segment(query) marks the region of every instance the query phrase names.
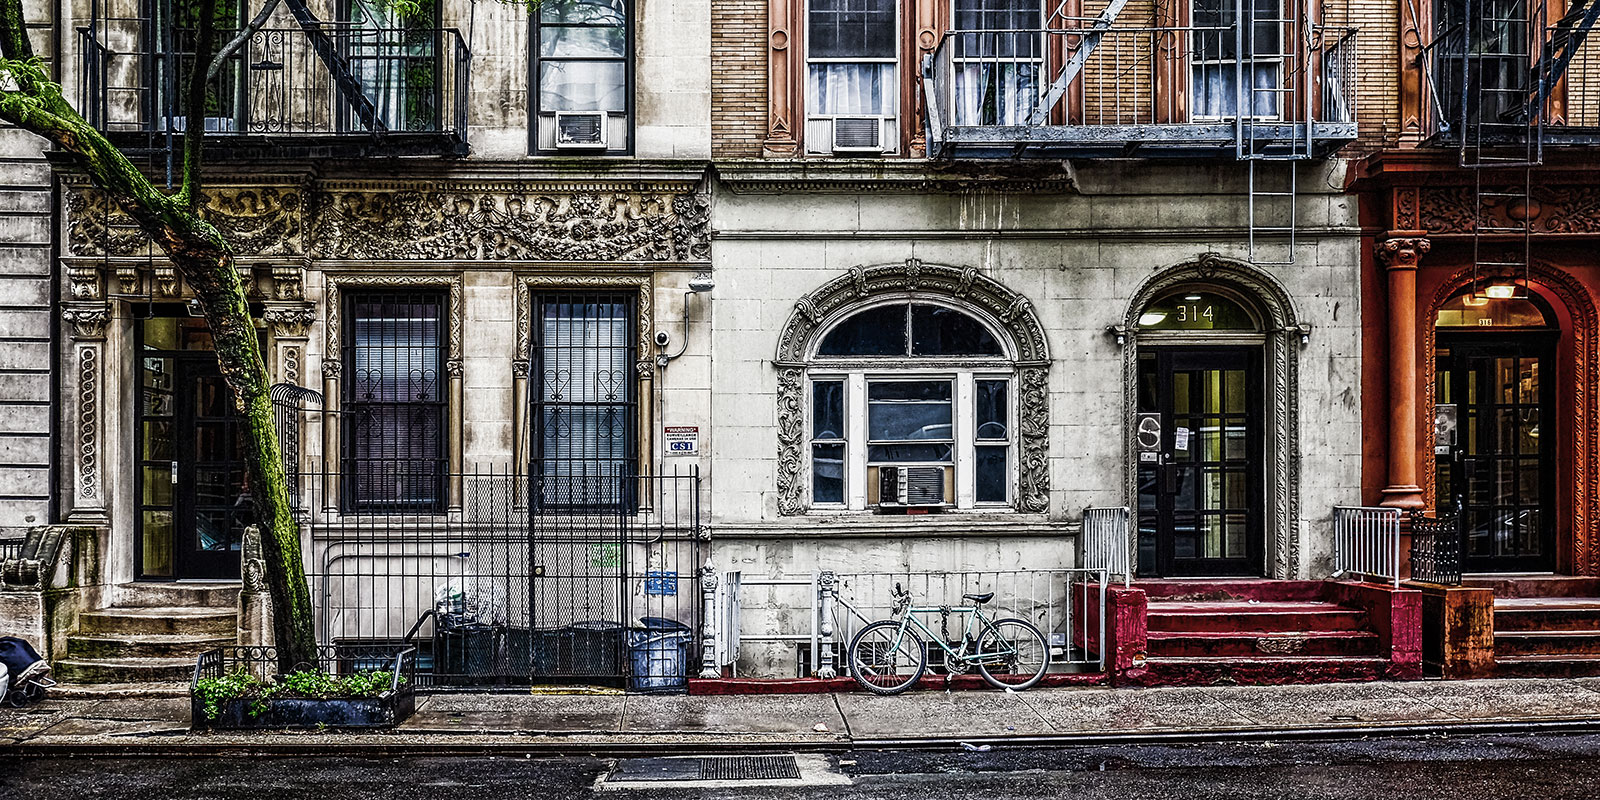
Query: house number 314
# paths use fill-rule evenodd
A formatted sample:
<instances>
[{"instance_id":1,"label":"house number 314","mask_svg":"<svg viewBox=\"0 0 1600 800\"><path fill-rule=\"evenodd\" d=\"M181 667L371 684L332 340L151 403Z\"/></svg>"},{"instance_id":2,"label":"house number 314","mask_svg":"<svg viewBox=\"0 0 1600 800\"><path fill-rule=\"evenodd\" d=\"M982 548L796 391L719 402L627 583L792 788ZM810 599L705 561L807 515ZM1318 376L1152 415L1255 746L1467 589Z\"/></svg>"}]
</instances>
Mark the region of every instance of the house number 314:
<instances>
[{"instance_id":1,"label":"house number 314","mask_svg":"<svg viewBox=\"0 0 1600 800\"><path fill-rule=\"evenodd\" d=\"M1179 322L1198 322L1202 320L1209 321L1213 320L1213 308L1209 305L1204 306L1184 304L1177 307Z\"/></svg>"}]
</instances>

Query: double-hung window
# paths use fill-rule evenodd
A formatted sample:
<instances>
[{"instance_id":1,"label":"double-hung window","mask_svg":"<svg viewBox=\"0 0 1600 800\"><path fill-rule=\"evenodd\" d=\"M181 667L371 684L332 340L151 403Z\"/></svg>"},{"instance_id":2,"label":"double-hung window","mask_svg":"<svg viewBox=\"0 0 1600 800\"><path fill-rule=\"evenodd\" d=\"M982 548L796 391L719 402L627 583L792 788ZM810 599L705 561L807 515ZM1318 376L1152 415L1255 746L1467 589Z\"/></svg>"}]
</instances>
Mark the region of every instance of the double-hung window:
<instances>
[{"instance_id":1,"label":"double-hung window","mask_svg":"<svg viewBox=\"0 0 1600 800\"><path fill-rule=\"evenodd\" d=\"M822 337L810 365L809 413L811 505L816 510L887 510L924 506L951 509L1006 508L1014 497L1012 366L991 327L959 309L916 301L872 307L843 318Z\"/></svg>"},{"instance_id":2,"label":"double-hung window","mask_svg":"<svg viewBox=\"0 0 1600 800\"><path fill-rule=\"evenodd\" d=\"M348 511L383 513L433 513L443 511L446 475L445 398L443 390L444 330L447 301L445 295L374 292L347 297L345 420L344 506Z\"/></svg>"},{"instance_id":3,"label":"double-hung window","mask_svg":"<svg viewBox=\"0 0 1600 800\"><path fill-rule=\"evenodd\" d=\"M897 0L810 0L807 9L807 122L806 139L810 152L830 152L836 150L891 152L897 149L897 112L900 87L897 77L898 42Z\"/></svg>"},{"instance_id":4,"label":"double-hung window","mask_svg":"<svg viewBox=\"0 0 1600 800\"><path fill-rule=\"evenodd\" d=\"M955 81L954 124L965 126L1024 125L1040 97L1044 63L1044 39L1041 0L953 0L953 30L957 32L954 43Z\"/></svg>"},{"instance_id":5,"label":"double-hung window","mask_svg":"<svg viewBox=\"0 0 1600 800\"><path fill-rule=\"evenodd\" d=\"M636 436L633 300L625 295L574 295L554 294L538 297L533 363L537 380L534 402L534 474L540 483L538 502L547 507L613 506L628 501L627 477L635 472Z\"/></svg>"},{"instance_id":6,"label":"double-hung window","mask_svg":"<svg viewBox=\"0 0 1600 800\"><path fill-rule=\"evenodd\" d=\"M1247 109L1246 116L1258 119L1276 119L1280 117L1286 42L1283 0L1247 0L1242 6L1235 0L1191 0L1191 119L1227 119L1239 116L1241 109Z\"/></svg>"},{"instance_id":7,"label":"double-hung window","mask_svg":"<svg viewBox=\"0 0 1600 800\"><path fill-rule=\"evenodd\" d=\"M531 12L534 27L533 90L533 143L536 152L548 154L594 152L625 154L632 152L632 39L630 29L632 0L546 0Z\"/></svg>"}]
</instances>

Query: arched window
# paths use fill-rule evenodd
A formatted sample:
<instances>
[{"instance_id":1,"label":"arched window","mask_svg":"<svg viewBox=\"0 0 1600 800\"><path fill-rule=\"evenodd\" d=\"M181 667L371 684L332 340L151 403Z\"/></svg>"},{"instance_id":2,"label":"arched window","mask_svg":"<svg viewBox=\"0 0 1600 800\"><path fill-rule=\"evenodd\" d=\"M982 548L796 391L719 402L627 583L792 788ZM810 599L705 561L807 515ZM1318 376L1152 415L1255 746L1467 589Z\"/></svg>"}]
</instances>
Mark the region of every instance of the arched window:
<instances>
[{"instance_id":1,"label":"arched window","mask_svg":"<svg viewBox=\"0 0 1600 800\"><path fill-rule=\"evenodd\" d=\"M808 366L811 507L818 509L865 510L1010 508L1015 498L1014 363L994 324L958 307L914 299L853 309L822 328Z\"/></svg>"},{"instance_id":2,"label":"arched window","mask_svg":"<svg viewBox=\"0 0 1600 800\"><path fill-rule=\"evenodd\" d=\"M1489 286L1481 293L1465 290L1452 297L1440 306L1436 316L1436 326L1443 328L1479 328L1483 327L1512 328L1540 328L1555 327L1547 313L1531 295L1519 297L1513 294L1515 287Z\"/></svg>"}]
</instances>

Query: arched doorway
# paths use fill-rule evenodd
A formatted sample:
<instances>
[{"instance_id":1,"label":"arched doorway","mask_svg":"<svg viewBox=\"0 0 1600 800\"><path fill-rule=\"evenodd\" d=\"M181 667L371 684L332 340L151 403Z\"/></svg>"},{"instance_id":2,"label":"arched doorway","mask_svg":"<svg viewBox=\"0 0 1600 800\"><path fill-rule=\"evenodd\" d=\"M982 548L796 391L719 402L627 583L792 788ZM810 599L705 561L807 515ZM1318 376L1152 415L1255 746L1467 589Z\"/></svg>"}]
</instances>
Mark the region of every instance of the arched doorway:
<instances>
[{"instance_id":1,"label":"arched doorway","mask_svg":"<svg viewBox=\"0 0 1600 800\"><path fill-rule=\"evenodd\" d=\"M1463 568L1469 572L1545 572L1555 570L1557 517L1556 451L1557 443L1555 356L1561 330L1551 306L1539 295L1511 282L1463 288L1439 306L1435 316L1434 447L1434 483L1437 506L1461 509Z\"/></svg>"},{"instance_id":2,"label":"arched doorway","mask_svg":"<svg viewBox=\"0 0 1600 800\"><path fill-rule=\"evenodd\" d=\"M1171 286L1141 307L1137 319L1137 393L1135 437L1140 574L1165 577L1216 576L1262 576L1266 570L1267 421L1263 388L1267 338L1264 316L1242 295L1214 283L1198 282Z\"/></svg>"}]
</instances>

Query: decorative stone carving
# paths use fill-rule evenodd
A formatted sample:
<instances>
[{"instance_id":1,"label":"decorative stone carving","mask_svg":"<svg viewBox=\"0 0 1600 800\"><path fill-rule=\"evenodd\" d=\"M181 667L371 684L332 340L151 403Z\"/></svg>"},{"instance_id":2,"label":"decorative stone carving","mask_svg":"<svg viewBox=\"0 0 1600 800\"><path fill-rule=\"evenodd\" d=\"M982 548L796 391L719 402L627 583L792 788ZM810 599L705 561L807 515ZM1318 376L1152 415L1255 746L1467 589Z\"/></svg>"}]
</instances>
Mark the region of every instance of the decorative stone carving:
<instances>
[{"instance_id":1,"label":"decorative stone carving","mask_svg":"<svg viewBox=\"0 0 1600 800\"><path fill-rule=\"evenodd\" d=\"M307 332L316 319L316 313L310 306L270 306L264 310L263 317L269 328L270 334L275 338L305 338Z\"/></svg>"},{"instance_id":2,"label":"decorative stone carving","mask_svg":"<svg viewBox=\"0 0 1600 800\"><path fill-rule=\"evenodd\" d=\"M1390 269L1417 269L1421 259L1431 250L1431 241L1423 236L1398 235L1384 240L1376 244L1376 255L1381 264ZM1413 232L1397 232L1392 233L1404 234Z\"/></svg>"},{"instance_id":3,"label":"decorative stone carving","mask_svg":"<svg viewBox=\"0 0 1600 800\"><path fill-rule=\"evenodd\" d=\"M611 290L636 291L635 325L637 338L636 353L652 353L654 325L653 308L653 280L650 274L617 274L608 276L596 275L525 275L518 278L516 284L516 358L531 357L532 337L532 295L535 289L546 288L560 290L581 289L601 291ZM641 380L653 377L653 365L649 372L640 371L639 376Z\"/></svg>"},{"instance_id":4,"label":"decorative stone carving","mask_svg":"<svg viewBox=\"0 0 1600 800\"><path fill-rule=\"evenodd\" d=\"M311 252L314 257L335 259L432 260L565 260L650 262L709 259L709 201L699 193L647 188L605 188L575 192L552 189L506 190L467 186L417 189L317 191L312 198Z\"/></svg>"},{"instance_id":5,"label":"decorative stone carving","mask_svg":"<svg viewBox=\"0 0 1600 800\"><path fill-rule=\"evenodd\" d=\"M104 339L110 316L109 308L106 303L78 304L70 304L62 310L62 319L73 327L73 338L81 341L98 340Z\"/></svg>"},{"instance_id":6,"label":"decorative stone carving","mask_svg":"<svg viewBox=\"0 0 1600 800\"><path fill-rule=\"evenodd\" d=\"M325 322L324 377L338 377L338 367L334 366L330 376L329 364L336 365L342 351L342 310L341 292L350 287L434 287L447 289L449 295L448 304L447 361L462 357L462 316L463 312L462 281L459 275L440 274L384 275L363 274L359 275L330 274L327 279L325 294L326 318Z\"/></svg>"},{"instance_id":7,"label":"decorative stone carving","mask_svg":"<svg viewBox=\"0 0 1600 800\"><path fill-rule=\"evenodd\" d=\"M806 462L803 409L804 376L811 344L817 332L864 301L886 295L916 293L924 296L947 297L998 320L1016 348L1019 407L1019 510L1043 514L1049 510L1048 430L1049 413L1047 379L1049 356L1043 329L1028 299L972 268L926 263L914 258L901 263L854 267L798 300L781 333L775 363L779 368L777 411L779 445L777 482L779 514L800 515L808 509L803 471Z\"/></svg>"},{"instance_id":8,"label":"decorative stone carving","mask_svg":"<svg viewBox=\"0 0 1600 800\"><path fill-rule=\"evenodd\" d=\"M204 191L200 214L224 235L237 255L260 256L298 256L303 253L301 216L302 194L298 187L219 187ZM67 189L68 249L73 256L143 256L149 252L151 240L130 216L101 190L90 185L76 184Z\"/></svg>"},{"instance_id":9,"label":"decorative stone carving","mask_svg":"<svg viewBox=\"0 0 1600 800\"><path fill-rule=\"evenodd\" d=\"M1268 500L1267 518L1271 578L1288 579L1296 577L1300 561L1299 500L1300 454L1298 428L1298 342L1301 331L1290 295L1270 275L1246 263L1208 252L1187 263L1173 266L1148 279L1133 296L1120 327L1132 333L1123 348L1124 376L1123 431L1136 429L1139 343L1137 319L1145 307L1156 298L1183 284L1210 283L1224 285L1253 300L1267 318L1264 328L1268 338L1265 350L1267 377L1265 405L1268 418L1265 429L1278 433L1269 437L1266 477ZM1124 490L1130 507L1137 507L1137 454L1132 436L1124 435ZM1137 551L1130 553L1130 561L1136 561Z\"/></svg>"},{"instance_id":10,"label":"decorative stone carving","mask_svg":"<svg viewBox=\"0 0 1600 800\"><path fill-rule=\"evenodd\" d=\"M1303 651L1307 642L1307 637L1295 635L1289 636L1271 636L1261 637L1256 640L1256 650L1262 654L1273 655L1293 655Z\"/></svg>"},{"instance_id":11,"label":"decorative stone carving","mask_svg":"<svg viewBox=\"0 0 1600 800\"><path fill-rule=\"evenodd\" d=\"M1483 187L1485 197L1481 209L1483 226L1495 228L1520 228L1525 219L1533 233L1600 233L1600 188L1590 185L1536 186L1526 200L1517 196L1523 191L1518 187L1488 186ZM1434 234L1467 234L1472 232L1480 211L1478 194L1472 186L1435 186L1418 189L1420 196L1420 228Z\"/></svg>"},{"instance_id":12,"label":"decorative stone carving","mask_svg":"<svg viewBox=\"0 0 1600 800\"><path fill-rule=\"evenodd\" d=\"M79 495L84 498L95 498L99 496L98 456L99 408L98 404L99 346L92 345L78 347L78 375L77 442L79 454L78 463L78 481Z\"/></svg>"},{"instance_id":13,"label":"decorative stone carving","mask_svg":"<svg viewBox=\"0 0 1600 800\"><path fill-rule=\"evenodd\" d=\"M1600 575L1600 313L1584 285L1560 267L1537 260L1528 265L1528 278L1534 291L1565 308L1571 320L1571 330L1562 330L1562 338L1570 342L1571 362L1556 367L1556 374L1571 370L1571 380L1558 385L1571 387L1569 425L1573 456L1569 461L1573 502L1571 523L1573 560L1571 570L1575 575ZM1458 271L1440 283L1427 307L1417 309L1422 319L1435 320L1439 308L1453 295L1485 274L1469 266ZM1432 409L1435 402L1435 388L1432 380L1420 381L1419 408ZM1437 506L1434 470L1422 469L1420 473L1424 496ZM1423 335L1422 364L1433 364L1436 357L1436 336Z\"/></svg>"}]
</instances>

